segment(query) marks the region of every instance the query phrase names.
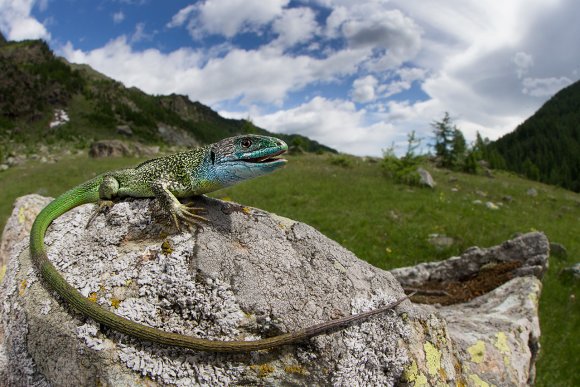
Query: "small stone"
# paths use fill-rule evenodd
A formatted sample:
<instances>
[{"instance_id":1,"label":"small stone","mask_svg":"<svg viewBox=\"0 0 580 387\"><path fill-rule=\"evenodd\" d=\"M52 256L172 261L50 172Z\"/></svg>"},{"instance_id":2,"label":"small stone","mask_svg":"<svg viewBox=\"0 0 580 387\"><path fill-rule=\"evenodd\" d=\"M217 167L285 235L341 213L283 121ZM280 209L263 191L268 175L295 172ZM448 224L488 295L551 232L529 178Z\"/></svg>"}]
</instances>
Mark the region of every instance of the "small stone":
<instances>
[{"instance_id":1,"label":"small stone","mask_svg":"<svg viewBox=\"0 0 580 387\"><path fill-rule=\"evenodd\" d=\"M492 202L489 201L485 203L486 207L487 208L491 210L498 210L499 208L499 206Z\"/></svg>"},{"instance_id":2,"label":"small stone","mask_svg":"<svg viewBox=\"0 0 580 387\"><path fill-rule=\"evenodd\" d=\"M510 195L506 195L502 197L502 199L504 202L511 203L513 201L513 197Z\"/></svg>"},{"instance_id":3,"label":"small stone","mask_svg":"<svg viewBox=\"0 0 580 387\"><path fill-rule=\"evenodd\" d=\"M531 188L527 190L527 195L532 197L536 197L538 194L537 190L535 188Z\"/></svg>"},{"instance_id":4,"label":"small stone","mask_svg":"<svg viewBox=\"0 0 580 387\"><path fill-rule=\"evenodd\" d=\"M420 185L429 186L427 187L434 188L436 184L436 183L429 172L420 166L418 169L417 167L417 172L420 176Z\"/></svg>"}]
</instances>

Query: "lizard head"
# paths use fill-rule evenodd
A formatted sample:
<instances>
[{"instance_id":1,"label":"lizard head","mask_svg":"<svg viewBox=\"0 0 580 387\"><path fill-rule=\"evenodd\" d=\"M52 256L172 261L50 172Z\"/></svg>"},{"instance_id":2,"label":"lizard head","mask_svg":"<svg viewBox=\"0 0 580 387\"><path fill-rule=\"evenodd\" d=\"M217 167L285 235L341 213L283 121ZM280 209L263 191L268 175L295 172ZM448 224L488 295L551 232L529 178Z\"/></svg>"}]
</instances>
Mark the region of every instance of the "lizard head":
<instances>
[{"instance_id":1,"label":"lizard head","mask_svg":"<svg viewBox=\"0 0 580 387\"><path fill-rule=\"evenodd\" d=\"M209 160L215 175L222 183L225 186L234 184L240 181L264 175L272 172L280 168L286 164L287 160L277 157L289 150L287 144L283 141L273 137L258 135L249 135L244 135L227 138L216 143L210 147Z\"/></svg>"}]
</instances>

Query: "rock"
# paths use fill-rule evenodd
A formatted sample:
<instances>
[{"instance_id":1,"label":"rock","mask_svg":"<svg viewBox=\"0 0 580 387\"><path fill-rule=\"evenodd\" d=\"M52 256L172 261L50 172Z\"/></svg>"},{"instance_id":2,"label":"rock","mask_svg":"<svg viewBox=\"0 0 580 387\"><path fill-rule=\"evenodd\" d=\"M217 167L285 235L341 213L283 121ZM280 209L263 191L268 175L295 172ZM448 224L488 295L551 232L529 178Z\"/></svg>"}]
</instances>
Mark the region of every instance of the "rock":
<instances>
[{"instance_id":1,"label":"rock","mask_svg":"<svg viewBox=\"0 0 580 387\"><path fill-rule=\"evenodd\" d=\"M4 171L10 168L9 167L7 164L6 164L0 164L0 171Z\"/></svg>"},{"instance_id":2,"label":"rock","mask_svg":"<svg viewBox=\"0 0 580 387\"><path fill-rule=\"evenodd\" d=\"M199 141L198 141L186 131L180 128L175 127L167 125L161 125L157 128L159 134L167 144L189 147L196 147L200 145Z\"/></svg>"},{"instance_id":3,"label":"rock","mask_svg":"<svg viewBox=\"0 0 580 387\"><path fill-rule=\"evenodd\" d=\"M478 196L483 197L487 197L487 193L480 190L476 190L475 193Z\"/></svg>"},{"instance_id":4,"label":"rock","mask_svg":"<svg viewBox=\"0 0 580 387\"><path fill-rule=\"evenodd\" d=\"M156 155L159 151L159 146L149 146L135 142L133 143L128 143L118 140L100 140L102 141L97 141L91 144L89 151L89 156L94 158L111 157L125 157L129 156L146 157L150 157Z\"/></svg>"},{"instance_id":5,"label":"rock","mask_svg":"<svg viewBox=\"0 0 580 387\"><path fill-rule=\"evenodd\" d=\"M0 379L8 385L305 385L469 385L479 381L505 386L532 383L538 335L537 304L540 287L534 268L546 267L547 241L538 232L490 249L474 249L442 266L434 263L416 266L424 278L453 278L479 270L487 264L513 260L527 264L514 271L519 276L482 296L460 304L441 307L404 302L396 310L336 332L319 336L307 342L274 350L234 355L205 353L156 345L101 328L64 305L42 286L29 259L26 235L8 243L11 259L0 292L3 310L2 325L0 355ZM117 203L106 216L100 214L86 231L85 225L95 206L86 204L67 213L52 224L46 238L50 258L71 284L117 314L163 329L213 339L255 339L293 330L329 319L373 308L399 297L403 292L395 277L404 280L405 268L391 273L372 267L307 225L258 210L203 197L199 203L208 209L209 225L193 232L176 233L165 216L158 213L156 200L144 199ZM43 201L37 195L20 198L11 218ZM21 226L12 219L9 228Z\"/></svg>"},{"instance_id":6,"label":"rock","mask_svg":"<svg viewBox=\"0 0 580 387\"><path fill-rule=\"evenodd\" d=\"M491 210L499 210L499 206L492 202L489 201L485 203L486 208L487 208Z\"/></svg>"},{"instance_id":7,"label":"rock","mask_svg":"<svg viewBox=\"0 0 580 387\"><path fill-rule=\"evenodd\" d=\"M10 253L10 249L19 241L26 239L29 234L31 226L40 210L50 202L50 199L39 195L29 195L17 199L11 215L8 219L4 229L0 243L0 267L7 264Z\"/></svg>"},{"instance_id":8,"label":"rock","mask_svg":"<svg viewBox=\"0 0 580 387\"><path fill-rule=\"evenodd\" d=\"M509 203L513 202L514 199L513 198L511 195L504 195L502 198L503 201L507 203Z\"/></svg>"},{"instance_id":9,"label":"rock","mask_svg":"<svg viewBox=\"0 0 580 387\"><path fill-rule=\"evenodd\" d=\"M460 300L470 290L475 297L485 290L485 294L467 301L433 307L437 316L443 316L448 325L449 340L458 347L457 360L467 381L462 385L479 386L487 385L506 386L534 385L535 363L539 350L540 329L538 314L538 303L542 285L540 281L547 269L549 243L543 234L537 232L526 234L490 249L471 248L459 257L454 257L444 261L424 263L411 267L390 270L404 287L418 292L412 301L423 302L430 298L435 302L444 304L445 298ZM491 287L498 285L496 280L500 275L511 279L492 290L484 289L482 283ZM482 281L487 276L488 282Z\"/></svg>"},{"instance_id":10,"label":"rock","mask_svg":"<svg viewBox=\"0 0 580 387\"><path fill-rule=\"evenodd\" d=\"M419 184L433 188L435 187L436 183L429 172L420 166L418 169L417 167L417 173L419 174L420 178Z\"/></svg>"},{"instance_id":11,"label":"rock","mask_svg":"<svg viewBox=\"0 0 580 387\"><path fill-rule=\"evenodd\" d=\"M89 150L89 156L93 158L114 157L130 156L130 150L128 146L123 142L118 140L100 140L92 143Z\"/></svg>"},{"instance_id":12,"label":"rock","mask_svg":"<svg viewBox=\"0 0 580 387\"><path fill-rule=\"evenodd\" d=\"M536 197L538 194L537 190L535 188L531 188L527 190L527 195L532 197Z\"/></svg>"},{"instance_id":13,"label":"rock","mask_svg":"<svg viewBox=\"0 0 580 387\"><path fill-rule=\"evenodd\" d=\"M568 256L567 250L563 245L559 243L551 242L550 245L550 250L551 256L553 256L561 259L562 260L566 260Z\"/></svg>"},{"instance_id":14,"label":"rock","mask_svg":"<svg viewBox=\"0 0 580 387\"><path fill-rule=\"evenodd\" d=\"M119 134L124 135L128 137L131 137L133 134L133 132L129 125L120 125L118 127L117 125L116 132Z\"/></svg>"},{"instance_id":15,"label":"rock","mask_svg":"<svg viewBox=\"0 0 580 387\"><path fill-rule=\"evenodd\" d=\"M49 128L56 128L63 125L68 122L70 121L70 119L67 112L61 109L55 109L53 113L53 118L51 122L49 124Z\"/></svg>"}]
</instances>

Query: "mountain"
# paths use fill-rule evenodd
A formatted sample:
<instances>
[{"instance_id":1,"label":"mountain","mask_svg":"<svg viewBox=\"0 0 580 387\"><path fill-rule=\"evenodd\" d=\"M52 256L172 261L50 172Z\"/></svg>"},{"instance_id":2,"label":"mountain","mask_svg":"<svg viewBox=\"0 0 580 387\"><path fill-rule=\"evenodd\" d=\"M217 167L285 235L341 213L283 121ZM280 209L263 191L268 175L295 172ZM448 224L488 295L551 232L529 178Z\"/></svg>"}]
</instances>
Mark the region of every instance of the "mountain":
<instances>
[{"instance_id":1,"label":"mountain","mask_svg":"<svg viewBox=\"0 0 580 387\"><path fill-rule=\"evenodd\" d=\"M558 185L576 192L580 192L580 80L560 91L549 100L533 115L520 125L512 132L489 144L490 154L497 154L501 156L499 160L491 161L494 167L502 167L526 176L531 179L554 185Z\"/></svg>"},{"instance_id":2,"label":"mountain","mask_svg":"<svg viewBox=\"0 0 580 387\"><path fill-rule=\"evenodd\" d=\"M251 121L224 118L210 108L198 102L192 102L184 95L149 95L136 88L128 88L85 65L72 64L54 55L45 42L37 40L8 42L2 37L0 41L0 139L0 160L15 148L31 150L40 144L73 144L78 147L85 147L96 139L127 138L144 143L189 146L213 142L232 135L247 133L273 135L267 130L257 127ZM332 149L300 135L274 134L292 146L311 152L337 152Z\"/></svg>"}]
</instances>

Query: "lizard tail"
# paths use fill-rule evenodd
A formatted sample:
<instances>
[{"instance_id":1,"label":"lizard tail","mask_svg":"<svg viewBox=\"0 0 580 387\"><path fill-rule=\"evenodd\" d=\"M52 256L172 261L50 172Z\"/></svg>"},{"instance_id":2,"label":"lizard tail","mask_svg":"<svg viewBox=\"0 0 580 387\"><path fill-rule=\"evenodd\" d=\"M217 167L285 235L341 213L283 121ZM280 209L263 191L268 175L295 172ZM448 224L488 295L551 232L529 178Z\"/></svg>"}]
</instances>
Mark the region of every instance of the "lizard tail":
<instances>
[{"instance_id":1,"label":"lizard tail","mask_svg":"<svg viewBox=\"0 0 580 387\"><path fill-rule=\"evenodd\" d=\"M102 178L97 177L65 193L56 199L43 209L37 217L31 229L30 244L30 251L32 259L39 271L44 281L68 303L83 314L112 329L134 337L156 343L209 352L244 352L269 349L280 346L299 342L325 332L336 330L354 322L363 320L393 308L405 300L407 296L402 297L389 304L371 311L353 315L311 326L304 329L264 339L252 341L226 341L202 339L164 331L137 323L108 311L85 297L65 280L48 258L44 244L44 237L47 229L52 221L71 209L82 204L95 202L99 199L98 188Z\"/></svg>"}]
</instances>

